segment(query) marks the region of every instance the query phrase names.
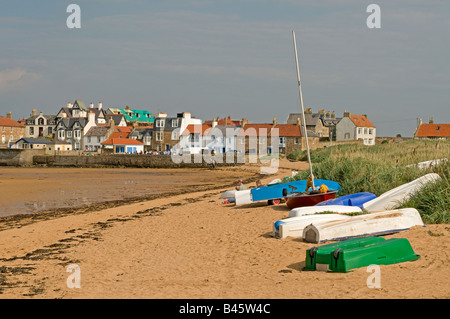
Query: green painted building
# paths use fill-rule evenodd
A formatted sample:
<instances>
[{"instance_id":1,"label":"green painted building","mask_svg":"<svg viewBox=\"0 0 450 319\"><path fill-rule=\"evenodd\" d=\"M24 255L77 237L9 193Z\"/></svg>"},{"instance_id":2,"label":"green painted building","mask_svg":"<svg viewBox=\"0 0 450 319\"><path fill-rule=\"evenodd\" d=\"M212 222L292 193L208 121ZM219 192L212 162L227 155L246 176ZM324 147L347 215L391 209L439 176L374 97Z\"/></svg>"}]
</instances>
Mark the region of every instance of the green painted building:
<instances>
[{"instance_id":1,"label":"green painted building","mask_svg":"<svg viewBox=\"0 0 450 319\"><path fill-rule=\"evenodd\" d=\"M127 123L131 123L135 122L153 124L154 122L154 117L153 117L151 112L144 110L137 110L131 109L127 106L126 108L108 108L107 113L112 114L123 114Z\"/></svg>"}]
</instances>

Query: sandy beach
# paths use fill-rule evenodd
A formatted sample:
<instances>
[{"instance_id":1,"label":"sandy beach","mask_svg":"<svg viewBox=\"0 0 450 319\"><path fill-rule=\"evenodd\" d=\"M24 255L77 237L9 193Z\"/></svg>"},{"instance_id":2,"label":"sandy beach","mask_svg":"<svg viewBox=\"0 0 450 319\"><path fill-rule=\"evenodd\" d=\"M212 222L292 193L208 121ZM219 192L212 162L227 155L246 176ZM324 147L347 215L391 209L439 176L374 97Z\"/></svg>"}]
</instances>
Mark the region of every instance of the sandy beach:
<instances>
[{"instance_id":1,"label":"sandy beach","mask_svg":"<svg viewBox=\"0 0 450 319\"><path fill-rule=\"evenodd\" d=\"M418 227L386 237L407 238L420 258L412 262L381 266L381 288L370 288L366 285L369 274L366 268L356 269L348 273L334 273L303 271L306 249L316 246L297 238L277 239L270 236L273 221L287 217L289 210L285 204L271 206L261 203L239 207L219 203L219 194L230 189L237 176L243 176L247 186L254 186L255 179L259 177L259 167L247 166L218 168L209 176L208 187L201 187L206 178L192 186L193 191L182 193L176 189L169 195L156 194L146 199L90 204L81 207L0 219L0 299L52 298L75 299L96 298L205 299L239 298L258 299L335 299L352 298L361 299L394 298L445 299L450 297L449 260L450 225L444 224ZM292 170L307 170L307 163L282 161L277 174L262 176L263 183L290 175ZM67 271L68 266L74 264L80 268L80 288L68 288L67 280L71 272ZM21 181L24 191L36 181L31 180L27 183Z\"/></svg>"}]
</instances>

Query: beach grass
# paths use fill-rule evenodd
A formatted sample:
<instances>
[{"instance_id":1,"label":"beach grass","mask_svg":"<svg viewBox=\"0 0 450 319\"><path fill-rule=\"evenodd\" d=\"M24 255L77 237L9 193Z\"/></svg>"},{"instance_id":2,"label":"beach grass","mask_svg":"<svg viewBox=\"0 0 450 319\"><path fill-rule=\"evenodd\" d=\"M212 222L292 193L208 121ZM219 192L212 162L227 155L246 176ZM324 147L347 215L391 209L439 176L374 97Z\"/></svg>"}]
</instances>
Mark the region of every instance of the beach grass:
<instances>
[{"instance_id":1,"label":"beach grass","mask_svg":"<svg viewBox=\"0 0 450 319\"><path fill-rule=\"evenodd\" d=\"M317 149L310 152L313 165L314 178L332 180L337 182L342 186L338 196L361 192L370 192L378 196L391 189L411 181L431 172L441 175L441 179L428 185L419 192L411 196L407 202L399 203L398 208L412 207L417 209L421 215L424 223L450 223L450 161L442 161L440 164L424 168L419 168L413 165L421 162L438 159L450 159L450 141L411 140L398 143L385 143L372 146L367 146L360 144L350 144L338 145L321 149ZM296 154L290 154L290 159L305 160L306 152L296 152ZM302 171L292 179L297 180L306 179L309 175L309 171Z\"/></svg>"}]
</instances>

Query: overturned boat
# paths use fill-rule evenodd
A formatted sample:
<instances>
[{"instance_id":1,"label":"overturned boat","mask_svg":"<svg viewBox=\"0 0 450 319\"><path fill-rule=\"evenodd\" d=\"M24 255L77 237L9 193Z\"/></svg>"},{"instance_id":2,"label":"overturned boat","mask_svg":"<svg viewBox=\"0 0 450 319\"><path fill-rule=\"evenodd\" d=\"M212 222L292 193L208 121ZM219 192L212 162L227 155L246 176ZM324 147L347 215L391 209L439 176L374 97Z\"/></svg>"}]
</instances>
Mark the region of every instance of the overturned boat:
<instances>
[{"instance_id":1,"label":"overturned boat","mask_svg":"<svg viewBox=\"0 0 450 319\"><path fill-rule=\"evenodd\" d=\"M301 207L290 210L288 217L297 217L306 215L310 215L320 213L344 214L353 213L362 213L362 209L357 206L330 205L324 206L319 206L315 206Z\"/></svg>"},{"instance_id":2,"label":"overturned boat","mask_svg":"<svg viewBox=\"0 0 450 319\"><path fill-rule=\"evenodd\" d=\"M350 216L339 214L315 214L313 215L308 215L296 217L292 217L280 220L273 223L272 236L276 238L279 238L283 239L289 237L297 238L302 237L304 228L314 222L323 221L336 221L345 219L350 218Z\"/></svg>"},{"instance_id":3,"label":"overturned boat","mask_svg":"<svg viewBox=\"0 0 450 319\"><path fill-rule=\"evenodd\" d=\"M263 186L255 188L248 190L236 191L235 193L236 205L241 205L248 204L261 201L267 201L277 199L281 199L286 196L282 195L287 193L288 188L294 192L297 190L305 190L307 186L307 180L300 180L296 181L275 184L267 186ZM341 188L339 184L335 182L326 180L318 179L316 182L327 186L329 190L332 190L336 192Z\"/></svg>"},{"instance_id":4,"label":"overturned boat","mask_svg":"<svg viewBox=\"0 0 450 319\"><path fill-rule=\"evenodd\" d=\"M363 208L363 204L367 202L376 198L376 195L369 192L359 192L361 193L356 193L338 197L339 198L330 199L316 204L316 206L340 205L349 206L355 206L361 208Z\"/></svg>"},{"instance_id":5,"label":"overturned boat","mask_svg":"<svg viewBox=\"0 0 450 319\"><path fill-rule=\"evenodd\" d=\"M425 226L418 211L411 207L402 209L352 216L342 220L326 221L314 221L304 228L302 238L307 242L314 243L318 243L326 241L330 241L343 240L358 237L389 234L410 229L415 226Z\"/></svg>"},{"instance_id":6,"label":"overturned boat","mask_svg":"<svg viewBox=\"0 0 450 319\"><path fill-rule=\"evenodd\" d=\"M386 265L416 260L421 257L415 253L407 239L403 238L395 238L387 240L381 237L372 236L356 239L351 239L308 249L306 253L305 266L302 270L318 270L336 272L347 272L353 269L373 265Z\"/></svg>"},{"instance_id":7,"label":"overturned boat","mask_svg":"<svg viewBox=\"0 0 450 319\"><path fill-rule=\"evenodd\" d=\"M393 209L397 207L403 202L409 199L411 195L417 192L422 188L428 183L434 182L442 177L435 173L431 173L425 175L410 182L399 186L384 193L378 197L367 202L363 204L363 208L365 211L372 212L389 210Z\"/></svg>"}]
</instances>

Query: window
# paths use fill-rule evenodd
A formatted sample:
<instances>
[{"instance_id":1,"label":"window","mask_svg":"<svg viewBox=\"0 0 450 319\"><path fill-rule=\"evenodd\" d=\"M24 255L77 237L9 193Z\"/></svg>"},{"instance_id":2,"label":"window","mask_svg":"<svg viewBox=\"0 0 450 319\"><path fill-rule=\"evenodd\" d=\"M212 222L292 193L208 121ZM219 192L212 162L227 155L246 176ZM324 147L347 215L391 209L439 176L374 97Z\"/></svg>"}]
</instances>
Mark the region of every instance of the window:
<instances>
[{"instance_id":1,"label":"window","mask_svg":"<svg viewBox=\"0 0 450 319\"><path fill-rule=\"evenodd\" d=\"M72 131L67 131L67 137L70 138L72 137Z\"/></svg>"},{"instance_id":2,"label":"window","mask_svg":"<svg viewBox=\"0 0 450 319\"><path fill-rule=\"evenodd\" d=\"M144 144L149 145L151 144L151 136L144 136L143 140Z\"/></svg>"},{"instance_id":3,"label":"window","mask_svg":"<svg viewBox=\"0 0 450 319\"><path fill-rule=\"evenodd\" d=\"M163 139L163 132L156 132L156 141L162 141Z\"/></svg>"},{"instance_id":4,"label":"window","mask_svg":"<svg viewBox=\"0 0 450 319\"><path fill-rule=\"evenodd\" d=\"M345 140L350 139L350 132L349 134L348 132L344 134L344 139L347 139Z\"/></svg>"},{"instance_id":5,"label":"window","mask_svg":"<svg viewBox=\"0 0 450 319\"><path fill-rule=\"evenodd\" d=\"M362 133L362 128L358 128L358 134L361 135Z\"/></svg>"},{"instance_id":6,"label":"window","mask_svg":"<svg viewBox=\"0 0 450 319\"><path fill-rule=\"evenodd\" d=\"M38 121L38 125L44 125L44 119L43 118L39 118Z\"/></svg>"},{"instance_id":7,"label":"window","mask_svg":"<svg viewBox=\"0 0 450 319\"><path fill-rule=\"evenodd\" d=\"M172 140L177 140L178 138L178 131L173 131L172 134Z\"/></svg>"},{"instance_id":8,"label":"window","mask_svg":"<svg viewBox=\"0 0 450 319\"><path fill-rule=\"evenodd\" d=\"M364 134L367 134L368 133L368 129L366 128L364 128Z\"/></svg>"},{"instance_id":9,"label":"window","mask_svg":"<svg viewBox=\"0 0 450 319\"><path fill-rule=\"evenodd\" d=\"M52 129L50 126L48 129L48 135L51 135L52 133Z\"/></svg>"},{"instance_id":10,"label":"window","mask_svg":"<svg viewBox=\"0 0 450 319\"><path fill-rule=\"evenodd\" d=\"M63 130L59 130L58 133L58 138L60 139L64 139L65 137L65 131Z\"/></svg>"},{"instance_id":11,"label":"window","mask_svg":"<svg viewBox=\"0 0 450 319\"><path fill-rule=\"evenodd\" d=\"M369 130L369 134L372 135L374 134L374 132L373 128L370 128Z\"/></svg>"},{"instance_id":12,"label":"window","mask_svg":"<svg viewBox=\"0 0 450 319\"><path fill-rule=\"evenodd\" d=\"M91 138L89 135L87 138L88 143L91 143Z\"/></svg>"},{"instance_id":13,"label":"window","mask_svg":"<svg viewBox=\"0 0 450 319\"><path fill-rule=\"evenodd\" d=\"M159 127L164 127L165 125L165 120L161 119L156 121L156 125L154 126Z\"/></svg>"},{"instance_id":14,"label":"window","mask_svg":"<svg viewBox=\"0 0 450 319\"><path fill-rule=\"evenodd\" d=\"M81 137L81 131L79 130L75 130L74 133L74 137L78 139Z\"/></svg>"},{"instance_id":15,"label":"window","mask_svg":"<svg viewBox=\"0 0 450 319\"><path fill-rule=\"evenodd\" d=\"M286 138L284 137L280 137L280 143L279 143L281 147L284 147L285 146Z\"/></svg>"},{"instance_id":16,"label":"window","mask_svg":"<svg viewBox=\"0 0 450 319\"><path fill-rule=\"evenodd\" d=\"M171 122L172 127L178 127L178 119L173 119Z\"/></svg>"},{"instance_id":17,"label":"window","mask_svg":"<svg viewBox=\"0 0 450 319\"><path fill-rule=\"evenodd\" d=\"M29 133L30 135L34 135L34 127L29 127Z\"/></svg>"},{"instance_id":18,"label":"window","mask_svg":"<svg viewBox=\"0 0 450 319\"><path fill-rule=\"evenodd\" d=\"M294 142L295 144L299 144L299 138L297 137L295 137L295 141Z\"/></svg>"}]
</instances>

